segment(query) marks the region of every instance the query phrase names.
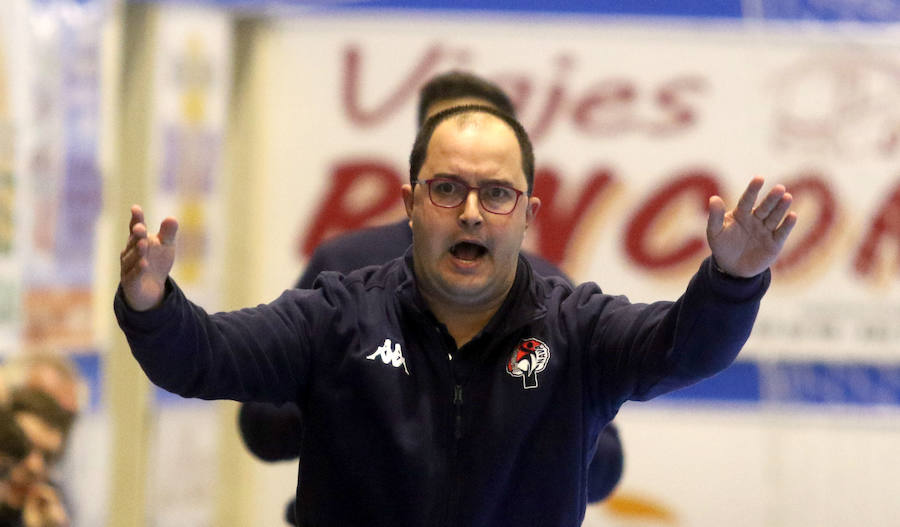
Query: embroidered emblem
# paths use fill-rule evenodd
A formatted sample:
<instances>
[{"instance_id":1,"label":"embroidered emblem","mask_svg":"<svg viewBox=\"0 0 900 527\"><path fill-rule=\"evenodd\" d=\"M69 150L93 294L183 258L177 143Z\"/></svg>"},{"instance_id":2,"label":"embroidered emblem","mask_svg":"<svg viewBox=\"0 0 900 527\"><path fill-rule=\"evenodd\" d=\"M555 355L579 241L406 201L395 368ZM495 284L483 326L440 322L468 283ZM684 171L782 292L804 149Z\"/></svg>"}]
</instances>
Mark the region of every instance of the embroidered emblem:
<instances>
[{"instance_id":1,"label":"embroidered emblem","mask_svg":"<svg viewBox=\"0 0 900 527\"><path fill-rule=\"evenodd\" d=\"M407 376L409 373L405 359L402 353L401 347L399 343L392 346L392 341L389 339L385 339L384 343L373 353L365 358L373 361L374 360L379 357L384 364L391 364L394 368L402 366Z\"/></svg>"},{"instance_id":2,"label":"embroidered emblem","mask_svg":"<svg viewBox=\"0 0 900 527\"><path fill-rule=\"evenodd\" d=\"M522 377L523 381L524 389L538 388L537 374L545 369L549 361L550 355L550 350L549 346L540 340L535 338L526 338L521 340L517 347L513 351L506 365L506 370L512 377Z\"/></svg>"}]
</instances>

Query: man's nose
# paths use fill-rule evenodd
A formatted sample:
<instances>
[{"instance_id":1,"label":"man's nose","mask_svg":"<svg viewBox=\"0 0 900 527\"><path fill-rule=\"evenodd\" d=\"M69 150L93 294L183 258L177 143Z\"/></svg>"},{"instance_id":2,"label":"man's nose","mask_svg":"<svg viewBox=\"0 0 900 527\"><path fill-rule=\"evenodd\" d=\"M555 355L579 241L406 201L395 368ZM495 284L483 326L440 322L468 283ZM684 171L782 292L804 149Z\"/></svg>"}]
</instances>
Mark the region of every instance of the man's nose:
<instances>
[{"instance_id":1,"label":"man's nose","mask_svg":"<svg viewBox=\"0 0 900 527\"><path fill-rule=\"evenodd\" d=\"M463 209L459 217L460 223L467 226L473 226L481 224L483 221L482 211L480 206L478 192L476 189L471 189L463 203Z\"/></svg>"}]
</instances>

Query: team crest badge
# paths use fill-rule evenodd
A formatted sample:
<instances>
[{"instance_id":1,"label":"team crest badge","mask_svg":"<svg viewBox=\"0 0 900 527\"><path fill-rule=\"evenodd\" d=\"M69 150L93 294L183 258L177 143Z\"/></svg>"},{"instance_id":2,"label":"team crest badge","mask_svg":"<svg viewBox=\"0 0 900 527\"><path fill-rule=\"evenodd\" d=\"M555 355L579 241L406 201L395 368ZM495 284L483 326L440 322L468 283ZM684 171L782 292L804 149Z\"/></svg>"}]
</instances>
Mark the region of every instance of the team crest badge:
<instances>
[{"instance_id":1,"label":"team crest badge","mask_svg":"<svg viewBox=\"0 0 900 527\"><path fill-rule=\"evenodd\" d=\"M535 338L526 338L521 340L511 355L506 365L506 370L512 377L521 377L523 380L524 389L538 388L537 374L544 370L549 362L550 354L549 346L540 340Z\"/></svg>"}]
</instances>

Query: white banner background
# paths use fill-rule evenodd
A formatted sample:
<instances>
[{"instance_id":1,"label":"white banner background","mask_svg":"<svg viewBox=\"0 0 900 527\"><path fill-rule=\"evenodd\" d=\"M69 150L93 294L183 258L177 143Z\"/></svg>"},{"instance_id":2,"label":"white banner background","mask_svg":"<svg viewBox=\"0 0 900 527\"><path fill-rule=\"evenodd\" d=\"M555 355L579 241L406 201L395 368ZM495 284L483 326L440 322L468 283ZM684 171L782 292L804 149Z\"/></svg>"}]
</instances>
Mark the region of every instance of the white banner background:
<instances>
[{"instance_id":1,"label":"white banner background","mask_svg":"<svg viewBox=\"0 0 900 527\"><path fill-rule=\"evenodd\" d=\"M735 26L645 27L603 23L589 24L485 22L382 21L377 24L344 18L281 23L272 31L277 51L269 112L272 167L266 197L267 293L274 294L293 280L301 247L313 227L335 226L335 219L313 224L319 201L332 197L334 166L362 159L384 164L405 181L406 159L414 134L414 89L433 73L462 66L499 82L515 95L516 85L531 94L517 97L521 119L535 137L538 166L555 170L563 196L545 202L529 244L538 249L562 236L572 236L561 264L578 280L596 280L610 292L623 293L638 301L677 297L705 251L705 247L663 267L651 268L627 252L624 241L638 213L655 218L646 234L645 259L665 256L691 240L704 240L706 195L689 191L684 202L661 211L646 206L663 187L690 173L701 173L733 204L748 179L756 173L789 185L809 175L818 186L797 187L797 207L803 217L786 252L794 258L777 273L747 355L891 360L900 342L900 329L894 323L881 338L866 338L868 326L889 324L900 311L897 228L887 221L887 235L873 236L879 218L891 218L884 207L900 183L900 115L894 109L900 99L900 50L890 44L890 35L859 32L851 35L799 34L790 28L752 31ZM581 217L569 218L590 177L605 169L614 183L600 191ZM372 180L350 188L373 201L372 189L400 193ZM575 228L549 231L547 220L574 220ZM865 240L875 240L873 256L865 257ZM872 263L865 271L857 268L860 261Z\"/></svg>"},{"instance_id":2,"label":"white banner background","mask_svg":"<svg viewBox=\"0 0 900 527\"><path fill-rule=\"evenodd\" d=\"M887 205L900 184L900 118L895 111L900 95L900 51L890 28L813 32L800 27L626 22L452 18L443 13L440 20L412 15L365 20L349 16L273 22L267 33L269 87L260 119L267 133L263 158L264 257L260 262L261 299L272 298L295 281L307 252L323 233L401 217L398 186L407 179L406 159L414 136L416 88L435 72L465 68L500 82L517 99L520 118L534 136L539 167L552 168L560 185L559 198L548 194L528 244L552 257L563 254L562 266L577 280L596 280L605 290L641 301L677 297L706 250L699 250L660 268L647 264L704 235L706 190L648 206L672 182L717 187L732 205L751 176L760 173L773 182L795 183L801 221L785 254L795 258L777 271L754 334L741 359L876 363L892 368L900 345L897 214L900 204ZM706 406L654 403L627 406L618 419L626 446L626 472L618 495L605 506L590 509L586 525L891 525L899 506L884 494L900 462L896 411L891 407L841 408L713 404ZM347 179L343 188L338 169L362 162L369 168ZM601 188L587 206L578 205L593 179ZM642 220L648 228L642 238L633 236Z\"/></svg>"}]
</instances>

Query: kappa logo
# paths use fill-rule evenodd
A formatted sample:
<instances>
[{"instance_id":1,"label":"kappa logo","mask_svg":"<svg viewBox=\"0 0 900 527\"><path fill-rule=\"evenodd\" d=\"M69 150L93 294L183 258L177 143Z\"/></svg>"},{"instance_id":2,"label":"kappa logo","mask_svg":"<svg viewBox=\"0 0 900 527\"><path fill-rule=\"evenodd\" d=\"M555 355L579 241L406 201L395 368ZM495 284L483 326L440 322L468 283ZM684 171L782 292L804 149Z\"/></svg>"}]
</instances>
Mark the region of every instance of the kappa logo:
<instances>
[{"instance_id":1,"label":"kappa logo","mask_svg":"<svg viewBox=\"0 0 900 527\"><path fill-rule=\"evenodd\" d=\"M396 368L402 366L406 374L410 375L399 343L392 345L391 339L385 339L384 343L373 353L365 358L373 361L374 360L379 357L384 364L390 364Z\"/></svg>"},{"instance_id":2,"label":"kappa logo","mask_svg":"<svg viewBox=\"0 0 900 527\"><path fill-rule=\"evenodd\" d=\"M506 365L506 370L512 377L522 377L523 381L523 385L525 389L538 388L537 374L545 369L549 361L550 355L550 350L549 346L539 339L533 338L526 338L521 340L512 353Z\"/></svg>"}]
</instances>

